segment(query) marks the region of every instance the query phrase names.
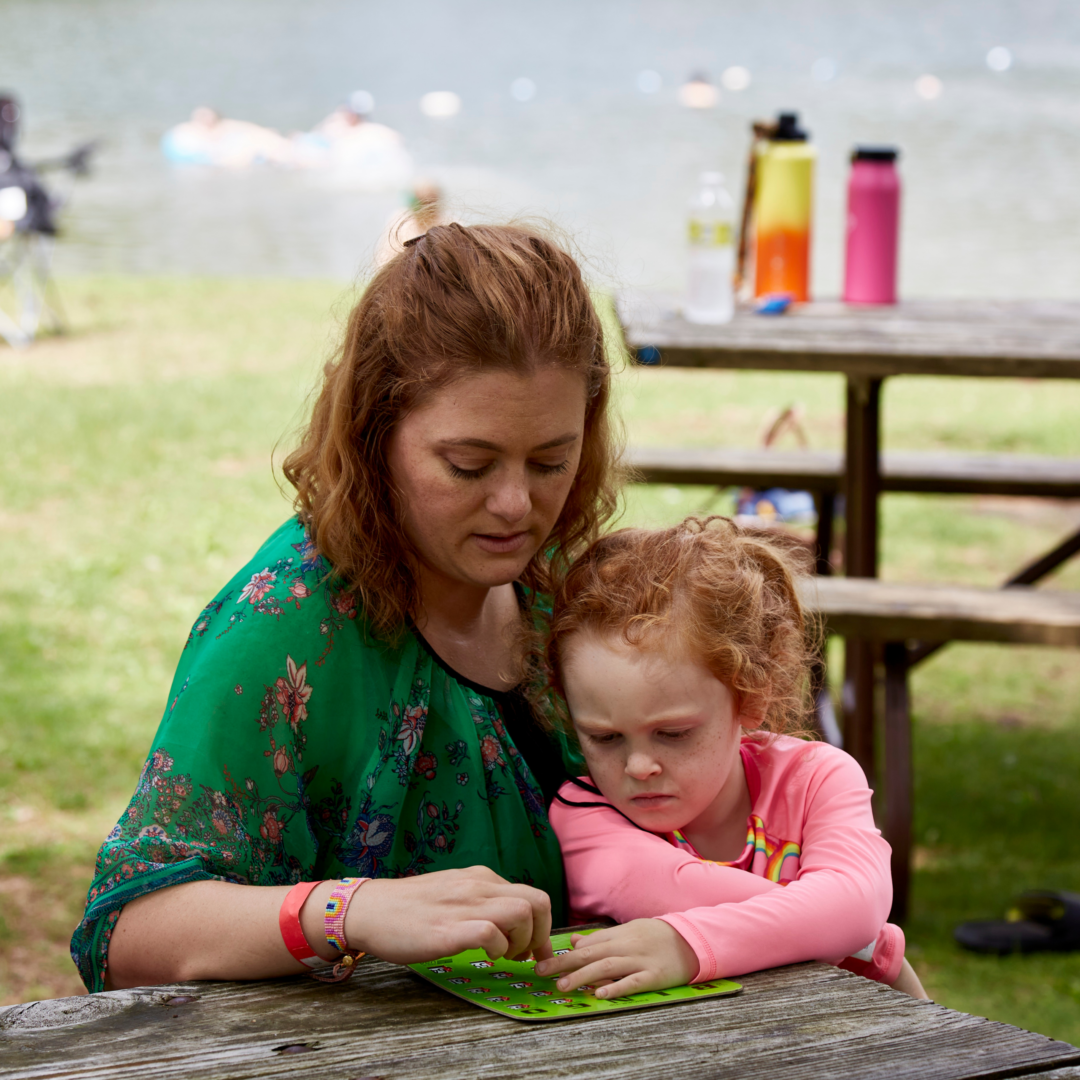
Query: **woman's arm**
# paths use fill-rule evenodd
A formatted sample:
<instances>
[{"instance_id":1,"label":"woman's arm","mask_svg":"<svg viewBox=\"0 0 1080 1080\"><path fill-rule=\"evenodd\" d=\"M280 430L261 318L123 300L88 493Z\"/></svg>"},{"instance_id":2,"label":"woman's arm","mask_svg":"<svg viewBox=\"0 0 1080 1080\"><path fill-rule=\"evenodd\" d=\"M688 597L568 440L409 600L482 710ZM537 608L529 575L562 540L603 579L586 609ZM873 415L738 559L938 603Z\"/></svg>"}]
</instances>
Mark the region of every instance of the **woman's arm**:
<instances>
[{"instance_id":1,"label":"woman's arm","mask_svg":"<svg viewBox=\"0 0 1080 1080\"><path fill-rule=\"evenodd\" d=\"M204 979L258 979L294 974L306 970L285 948L278 925L278 913L290 886L246 886L217 881L198 881L165 888L132 901L123 909L112 936L108 954L107 989ZM403 878L367 881L355 894L347 912L346 937L350 946L399 964L435 959L471 948L484 948L492 959L533 953L539 958L550 957L550 898L537 888L509 883L484 866ZM338 954L325 944L323 910L335 882L324 882L312 891L301 912L301 925L311 947L330 962Z\"/></svg>"}]
</instances>

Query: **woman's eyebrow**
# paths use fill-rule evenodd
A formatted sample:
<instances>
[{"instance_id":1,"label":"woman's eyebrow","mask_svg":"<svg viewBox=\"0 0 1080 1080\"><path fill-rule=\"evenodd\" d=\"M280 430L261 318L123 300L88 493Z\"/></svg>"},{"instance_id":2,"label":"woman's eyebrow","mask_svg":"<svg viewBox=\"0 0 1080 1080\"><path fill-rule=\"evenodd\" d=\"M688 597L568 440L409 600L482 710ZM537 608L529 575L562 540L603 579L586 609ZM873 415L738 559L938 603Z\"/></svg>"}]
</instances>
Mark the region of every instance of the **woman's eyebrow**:
<instances>
[{"instance_id":1,"label":"woman's eyebrow","mask_svg":"<svg viewBox=\"0 0 1080 1080\"><path fill-rule=\"evenodd\" d=\"M463 438L439 440L438 446L446 448L453 447L467 447L494 451L498 452L504 448L499 445L482 439ZM560 436L532 448L530 452L535 453L562 446L576 441L579 437L578 433L572 432Z\"/></svg>"}]
</instances>

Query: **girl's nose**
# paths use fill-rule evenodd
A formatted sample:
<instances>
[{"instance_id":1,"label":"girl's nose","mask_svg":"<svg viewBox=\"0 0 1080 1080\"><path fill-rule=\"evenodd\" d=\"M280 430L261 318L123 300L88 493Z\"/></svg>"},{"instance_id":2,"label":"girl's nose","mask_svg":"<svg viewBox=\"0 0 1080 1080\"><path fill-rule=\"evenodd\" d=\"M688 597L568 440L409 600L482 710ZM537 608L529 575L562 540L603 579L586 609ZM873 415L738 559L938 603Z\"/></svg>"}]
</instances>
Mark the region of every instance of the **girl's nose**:
<instances>
[{"instance_id":1,"label":"girl's nose","mask_svg":"<svg viewBox=\"0 0 1080 1080\"><path fill-rule=\"evenodd\" d=\"M512 524L522 521L531 510L531 498L525 476L508 474L497 478L495 488L490 493L486 501L486 510Z\"/></svg>"},{"instance_id":2,"label":"girl's nose","mask_svg":"<svg viewBox=\"0 0 1080 1080\"><path fill-rule=\"evenodd\" d=\"M660 772L660 766L650 755L639 752L632 752L627 759L625 771L628 776L636 780L644 780Z\"/></svg>"}]
</instances>

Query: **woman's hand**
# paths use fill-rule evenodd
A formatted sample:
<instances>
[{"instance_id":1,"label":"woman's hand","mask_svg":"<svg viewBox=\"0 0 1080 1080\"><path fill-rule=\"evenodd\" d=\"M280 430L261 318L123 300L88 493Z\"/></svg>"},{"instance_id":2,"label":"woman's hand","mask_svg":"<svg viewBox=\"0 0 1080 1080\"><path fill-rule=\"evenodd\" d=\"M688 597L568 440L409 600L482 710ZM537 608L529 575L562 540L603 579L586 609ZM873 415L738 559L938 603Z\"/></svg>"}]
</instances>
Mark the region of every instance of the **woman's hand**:
<instances>
[{"instance_id":1,"label":"woman's hand","mask_svg":"<svg viewBox=\"0 0 1080 1080\"><path fill-rule=\"evenodd\" d=\"M547 894L531 886L509 883L489 868L476 866L396 879L378 879L367 882L355 893L347 911L345 931L349 945L396 964L423 962L451 955L466 949L484 949L490 959L550 958L551 908Z\"/></svg>"},{"instance_id":2,"label":"woman's hand","mask_svg":"<svg viewBox=\"0 0 1080 1080\"><path fill-rule=\"evenodd\" d=\"M568 973L556 983L559 991L570 992L584 985L598 986L594 994L599 998L611 998L687 984L697 973L700 965L693 949L671 925L658 919L640 919L585 935L572 935L573 951L536 964L537 975L547 976Z\"/></svg>"},{"instance_id":3,"label":"woman's hand","mask_svg":"<svg viewBox=\"0 0 1080 1080\"><path fill-rule=\"evenodd\" d=\"M192 980L273 978L306 970L286 949L279 927L279 912L291 886L247 886L211 880L171 886L132 900L123 909L110 941L107 989ZM350 946L396 963L423 962L471 948L485 948L490 958L551 957L551 915L548 895L530 886L510 884L485 866L405 878L368 881L353 896L346 918L346 937ZM301 927L312 948L329 963L338 955L325 941L323 911L335 883L326 880L311 893L301 910Z\"/></svg>"}]
</instances>

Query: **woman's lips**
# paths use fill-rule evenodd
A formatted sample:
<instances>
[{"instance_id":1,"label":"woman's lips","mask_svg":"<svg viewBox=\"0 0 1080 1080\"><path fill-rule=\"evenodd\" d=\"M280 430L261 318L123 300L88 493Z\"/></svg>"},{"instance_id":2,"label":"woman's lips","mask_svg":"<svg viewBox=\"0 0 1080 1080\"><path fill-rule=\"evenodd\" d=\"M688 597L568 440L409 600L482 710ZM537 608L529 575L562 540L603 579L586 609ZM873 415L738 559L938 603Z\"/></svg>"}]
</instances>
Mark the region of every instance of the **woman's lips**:
<instances>
[{"instance_id":1,"label":"woman's lips","mask_svg":"<svg viewBox=\"0 0 1080 1080\"><path fill-rule=\"evenodd\" d=\"M510 554L518 551L527 543L530 534L527 530L509 534L486 534L474 533L473 537L478 546L485 552L493 554Z\"/></svg>"}]
</instances>

